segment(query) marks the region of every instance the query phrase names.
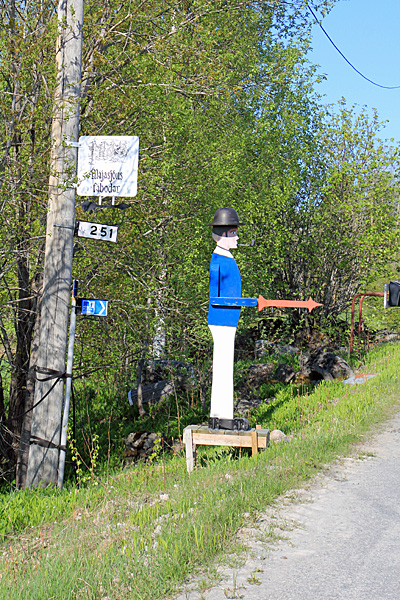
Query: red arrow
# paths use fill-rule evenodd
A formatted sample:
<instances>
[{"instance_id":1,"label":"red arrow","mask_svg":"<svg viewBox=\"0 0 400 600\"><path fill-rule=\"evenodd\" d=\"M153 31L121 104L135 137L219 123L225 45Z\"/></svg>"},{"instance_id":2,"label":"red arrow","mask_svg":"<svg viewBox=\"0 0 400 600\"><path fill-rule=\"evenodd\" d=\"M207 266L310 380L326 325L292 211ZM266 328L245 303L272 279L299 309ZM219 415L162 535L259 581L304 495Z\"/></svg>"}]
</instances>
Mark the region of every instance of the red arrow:
<instances>
[{"instance_id":1,"label":"red arrow","mask_svg":"<svg viewBox=\"0 0 400 600\"><path fill-rule=\"evenodd\" d=\"M307 308L310 313L315 307L323 305L314 301L311 297L306 301L275 300L266 300L263 296L259 295L257 302L259 312L266 307L271 307L294 308Z\"/></svg>"}]
</instances>

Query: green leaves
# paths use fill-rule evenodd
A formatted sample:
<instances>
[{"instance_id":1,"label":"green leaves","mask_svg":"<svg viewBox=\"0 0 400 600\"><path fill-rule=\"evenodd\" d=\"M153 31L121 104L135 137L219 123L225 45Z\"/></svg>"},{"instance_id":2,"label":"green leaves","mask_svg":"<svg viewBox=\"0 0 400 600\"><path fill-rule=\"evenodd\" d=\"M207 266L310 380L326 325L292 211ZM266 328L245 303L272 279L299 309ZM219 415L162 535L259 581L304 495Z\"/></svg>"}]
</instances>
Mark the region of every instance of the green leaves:
<instances>
[{"instance_id":1,"label":"green leaves","mask_svg":"<svg viewBox=\"0 0 400 600\"><path fill-rule=\"evenodd\" d=\"M118 378L127 386L135 386L137 359L152 356L155 334L165 335L165 356L202 363L212 352L207 323L208 265L214 246L208 224L216 208L233 205L246 225L240 229L241 244L256 239L256 246L238 249L236 257L242 273L244 295L297 299L312 297L324 303L324 313L334 315L342 311L355 291L383 268L393 254L397 237L398 153L378 142L379 120L362 109L358 113L341 102L338 110L321 108L316 99L316 69L307 62L310 23L301 5L281 2L244 3L200 0L168 4L160 0L146 0L142 3L88 0L85 4L84 45L80 134L135 134L140 136L139 192L128 210L96 213L96 221L120 226L117 245L76 239L73 274L81 282L81 295L110 299L110 316L103 322L78 319L75 366L112 365L113 371L100 372L99 385L109 390ZM3 153L0 159L0 215L4 270L1 314L10 355L18 342L29 353L35 305L24 306L20 300L34 296L32 281L42 269L55 63L56 19L52 2L33 3L25 12L3 20L0 32L0 131ZM249 310L242 312L242 327L257 328L260 316ZM17 325L29 317L30 321L25 339ZM301 320L299 312L291 312L292 321ZM75 217L87 219L78 206Z\"/></svg>"}]
</instances>

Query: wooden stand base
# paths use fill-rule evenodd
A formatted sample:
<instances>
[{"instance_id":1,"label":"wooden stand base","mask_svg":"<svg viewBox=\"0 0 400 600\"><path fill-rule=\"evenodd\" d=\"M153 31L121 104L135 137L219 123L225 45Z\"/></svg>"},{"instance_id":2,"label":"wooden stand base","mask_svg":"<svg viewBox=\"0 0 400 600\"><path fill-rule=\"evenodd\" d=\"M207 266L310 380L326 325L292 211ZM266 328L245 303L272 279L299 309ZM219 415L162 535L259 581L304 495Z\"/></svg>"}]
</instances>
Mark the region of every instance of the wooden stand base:
<instances>
[{"instance_id":1,"label":"wooden stand base","mask_svg":"<svg viewBox=\"0 0 400 600\"><path fill-rule=\"evenodd\" d=\"M268 446L269 440L270 430L258 428L245 431L219 430L211 430L205 425L190 425L184 429L183 436L186 452L187 472L192 472L195 466L197 445L227 446L252 448L253 457L258 451L258 449L264 449Z\"/></svg>"}]
</instances>

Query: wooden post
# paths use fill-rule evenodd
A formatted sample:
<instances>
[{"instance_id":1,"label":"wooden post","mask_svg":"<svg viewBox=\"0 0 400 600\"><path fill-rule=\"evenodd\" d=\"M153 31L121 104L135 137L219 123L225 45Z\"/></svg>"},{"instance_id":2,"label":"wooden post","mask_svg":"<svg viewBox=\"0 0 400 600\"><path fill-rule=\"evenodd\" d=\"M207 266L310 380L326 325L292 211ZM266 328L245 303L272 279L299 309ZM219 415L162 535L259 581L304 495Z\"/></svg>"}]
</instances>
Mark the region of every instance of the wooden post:
<instances>
[{"instance_id":1,"label":"wooden post","mask_svg":"<svg viewBox=\"0 0 400 600\"><path fill-rule=\"evenodd\" d=\"M193 440L193 432L191 426L184 429L183 440L185 445L187 470L190 473L194 470L194 463Z\"/></svg>"},{"instance_id":2,"label":"wooden post","mask_svg":"<svg viewBox=\"0 0 400 600\"><path fill-rule=\"evenodd\" d=\"M252 456L253 456L258 453L258 435L257 430L251 430L251 438Z\"/></svg>"},{"instance_id":3,"label":"wooden post","mask_svg":"<svg viewBox=\"0 0 400 600\"><path fill-rule=\"evenodd\" d=\"M43 291L38 366L61 372L65 371L72 262L75 204L75 190L70 183L76 174L77 149L68 145L69 141L76 142L79 134L80 93L82 53L82 33L84 10L84 0L59 0L58 11L59 34L57 44L57 79L52 127L52 144L49 184L49 206L47 224ZM31 442L26 483L28 487L45 486L56 483L59 453L64 380L60 380L49 395L33 410L32 433L36 439L43 440L40 445ZM39 402L55 381L37 382L35 392L35 404Z\"/></svg>"}]
</instances>

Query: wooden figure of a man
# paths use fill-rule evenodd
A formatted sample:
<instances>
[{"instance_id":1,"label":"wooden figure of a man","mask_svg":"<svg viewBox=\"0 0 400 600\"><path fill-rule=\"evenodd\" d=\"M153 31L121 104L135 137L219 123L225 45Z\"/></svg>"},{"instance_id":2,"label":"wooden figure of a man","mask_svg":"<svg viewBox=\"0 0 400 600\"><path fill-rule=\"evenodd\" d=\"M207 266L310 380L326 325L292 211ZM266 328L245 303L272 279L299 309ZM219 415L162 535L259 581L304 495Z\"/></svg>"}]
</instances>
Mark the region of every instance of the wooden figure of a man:
<instances>
[{"instance_id":1,"label":"wooden figure of a man","mask_svg":"<svg viewBox=\"0 0 400 600\"><path fill-rule=\"evenodd\" d=\"M233 397L234 389L233 381L234 347L235 336L242 305L242 286L240 272L235 260L230 251L237 248L238 236L238 227L243 224L239 222L238 213L232 208L221 208L216 211L211 225L213 238L217 244L212 256L210 264L208 324L212 334L214 343L213 354L213 372L209 426L213 428L238 429L248 429L248 423L246 419L234 419L234 401Z\"/></svg>"},{"instance_id":2,"label":"wooden figure of a man","mask_svg":"<svg viewBox=\"0 0 400 600\"><path fill-rule=\"evenodd\" d=\"M212 255L210 266L208 324L212 334L214 343L213 356L213 375L209 427L213 429L248 429L249 425L247 420L243 418L234 418L233 381L234 349L235 334L241 311L241 307L258 307L259 311L267 307L294 308L306 308L310 312L315 308L323 305L316 302L310 297L307 301L291 300L267 300L260 295L256 298L243 298L240 272L230 250L237 248L238 234L238 227L244 224L239 222L238 213L232 208L221 208L216 211L211 225L214 239L217 245Z\"/></svg>"}]
</instances>

